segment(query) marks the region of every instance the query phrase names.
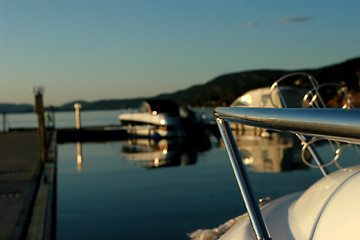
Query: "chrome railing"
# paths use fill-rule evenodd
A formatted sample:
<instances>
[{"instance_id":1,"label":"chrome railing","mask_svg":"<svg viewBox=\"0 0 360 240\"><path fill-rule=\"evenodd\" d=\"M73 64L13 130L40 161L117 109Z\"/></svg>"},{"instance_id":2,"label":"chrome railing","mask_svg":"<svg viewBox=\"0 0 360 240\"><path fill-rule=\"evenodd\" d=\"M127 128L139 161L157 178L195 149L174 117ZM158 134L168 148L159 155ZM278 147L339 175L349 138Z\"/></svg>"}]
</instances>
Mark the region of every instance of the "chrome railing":
<instances>
[{"instance_id":1,"label":"chrome railing","mask_svg":"<svg viewBox=\"0 0 360 240\"><path fill-rule=\"evenodd\" d=\"M290 81L295 79L298 81L297 85L304 87L305 84L309 89L302 99L302 108L327 108L327 105L320 91L332 90L331 98L340 101L331 107L345 108L354 108L350 95L348 92L346 87L336 83L327 83L319 85L317 80L310 74L300 72L296 72L285 75L274 82L271 87L271 96L273 92L277 91L281 101L281 106L276 106L272 98L271 101L274 107L289 108L288 103L280 91L280 87L290 83L291 86L296 85ZM340 143L329 140L328 141L334 154L334 159L326 163L323 160L318 154L314 145L319 139L315 137L309 138L300 133L296 134L303 146L301 156L304 163L309 166L319 168L324 176L329 174L327 167L334 163L338 168L342 168L337 161L340 156L342 147ZM309 163L305 158L305 151L308 150L315 162L316 166ZM358 146L354 144L354 146L360 156L360 150Z\"/></svg>"},{"instance_id":2,"label":"chrome railing","mask_svg":"<svg viewBox=\"0 0 360 240\"><path fill-rule=\"evenodd\" d=\"M217 117L216 120L226 149L229 157L230 162L234 172L237 182L245 204L253 228L256 236L259 239L271 239L264 220L261 214L260 209L253 193L246 171L245 166L243 163L232 132L230 126L228 122L223 120L219 117Z\"/></svg>"}]
</instances>

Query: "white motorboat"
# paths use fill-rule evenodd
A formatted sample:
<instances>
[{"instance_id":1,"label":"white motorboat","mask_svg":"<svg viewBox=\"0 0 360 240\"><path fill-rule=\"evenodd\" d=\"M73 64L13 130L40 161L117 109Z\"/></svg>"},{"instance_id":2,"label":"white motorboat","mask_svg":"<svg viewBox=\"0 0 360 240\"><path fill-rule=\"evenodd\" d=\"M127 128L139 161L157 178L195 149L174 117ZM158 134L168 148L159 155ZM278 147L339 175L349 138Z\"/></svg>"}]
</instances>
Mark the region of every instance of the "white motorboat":
<instances>
[{"instance_id":1,"label":"white motorboat","mask_svg":"<svg viewBox=\"0 0 360 240\"><path fill-rule=\"evenodd\" d=\"M281 87L275 91L272 87L265 87L251 90L242 95L236 99L234 101L229 107L257 107L266 108L283 107L281 96L285 98L285 100L288 105L287 107L301 107L303 98L306 92L304 88L288 87Z\"/></svg>"},{"instance_id":2,"label":"white motorboat","mask_svg":"<svg viewBox=\"0 0 360 240\"><path fill-rule=\"evenodd\" d=\"M327 83L319 85L316 79L312 76L306 73L298 72L285 75L274 82L271 87L267 87L250 90L233 101L230 107L242 107L265 108L300 108L304 107L321 108L332 107L352 108L354 107L349 94L344 86L334 83ZM258 128L244 124L234 123L230 123L231 128L235 130L235 135L249 135L249 134L257 136L269 136L268 132L261 128ZM324 98L320 92L331 93L332 98L328 99Z\"/></svg>"},{"instance_id":3,"label":"white motorboat","mask_svg":"<svg viewBox=\"0 0 360 240\"><path fill-rule=\"evenodd\" d=\"M303 88L293 87L280 87L276 88L272 87L263 87L265 88L260 88L249 91L234 100L230 107L257 107L266 108L289 107L301 107L303 102L303 98L307 91ZM250 135L247 133L253 133L256 137L257 135L268 136L267 132L263 131L263 129L256 128L236 123L231 123L231 128L235 130L236 135ZM283 102L287 102L287 106L284 106Z\"/></svg>"},{"instance_id":4,"label":"white motorboat","mask_svg":"<svg viewBox=\"0 0 360 240\"><path fill-rule=\"evenodd\" d=\"M184 130L181 126L181 120L179 108L178 104L170 100L149 99L149 100L144 101L138 112L130 113L123 113L118 116L118 118L131 136L142 137L155 138L159 138L180 137L184 135Z\"/></svg>"}]
</instances>

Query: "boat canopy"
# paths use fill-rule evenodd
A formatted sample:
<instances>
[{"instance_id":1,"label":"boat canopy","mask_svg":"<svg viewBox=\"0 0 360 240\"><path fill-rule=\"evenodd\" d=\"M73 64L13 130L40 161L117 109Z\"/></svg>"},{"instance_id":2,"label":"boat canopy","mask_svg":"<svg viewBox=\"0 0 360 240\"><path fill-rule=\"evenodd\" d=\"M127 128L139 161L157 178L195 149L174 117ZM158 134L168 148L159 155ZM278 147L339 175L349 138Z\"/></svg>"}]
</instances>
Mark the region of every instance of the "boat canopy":
<instances>
[{"instance_id":1,"label":"boat canopy","mask_svg":"<svg viewBox=\"0 0 360 240\"><path fill-rule=\"evenodd\" d=\"M140 108L140 112L148 112L154 114L162 113L170 116L174 116L176 117L180 116L179 109L179 105L175 102L171 100L165 99L149 99L145 100Z\"/></svg>"}]
</instances>

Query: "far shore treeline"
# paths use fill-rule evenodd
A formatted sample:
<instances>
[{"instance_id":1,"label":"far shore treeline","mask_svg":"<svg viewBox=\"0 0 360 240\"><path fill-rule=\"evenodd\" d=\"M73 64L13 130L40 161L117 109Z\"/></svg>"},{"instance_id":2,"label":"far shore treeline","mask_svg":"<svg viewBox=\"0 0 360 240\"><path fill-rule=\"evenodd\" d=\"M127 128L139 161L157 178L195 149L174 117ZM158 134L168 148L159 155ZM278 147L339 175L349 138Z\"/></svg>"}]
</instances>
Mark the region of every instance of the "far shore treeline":
<instances>
[{"instance_id":1,"label":"far shore treeline","mask_svg":"<svg viewBox=\"0 0 360 240\"><path fill-rule=\"evenodd\" d=\"M310 74L316 78L319 84L326 83L339 83L345 85L349 91L358 91L360 86L360 57L358 57L341 63L315 69L281 70L257 70L226 74L219 76L212 80L202 85L197 85L172 93L164 93L150 98L172 99L181 106L188 106L199 107L206 106L213 107L231 103L239 96L252 89L269 86L276 80L286 74L294 72L304 72ZM137 108L145 98L134 98L132 99L111 99L88 102L79 100L70 102L60 106L46 106L47 109L51 107L56 111L73 111L75 102L82 104L82 110L103 110L120 109ZM29 104L22 104L0 103L0 113L33 112L33 105Z\"/></svg>"}]
</instances>

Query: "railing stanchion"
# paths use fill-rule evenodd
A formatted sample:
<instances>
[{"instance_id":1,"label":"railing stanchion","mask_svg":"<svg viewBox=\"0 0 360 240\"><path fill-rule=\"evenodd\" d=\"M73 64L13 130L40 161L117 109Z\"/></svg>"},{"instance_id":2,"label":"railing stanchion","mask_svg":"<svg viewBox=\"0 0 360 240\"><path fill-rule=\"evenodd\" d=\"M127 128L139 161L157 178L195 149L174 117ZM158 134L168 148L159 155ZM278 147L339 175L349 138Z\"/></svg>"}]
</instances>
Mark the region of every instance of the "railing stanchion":
<instances>
[{"instance_id":1,"label":"railing stanchion","mask_svg":"<svg viewBox=\"0 0 360 240\"><path fill-rule=\"evenodd\" d=\"M238 184L252 225L257 239L271 239L270 235L268 231L259 207L255 198L248 179L245 167L243 163L238 149L231 130L229 123L221 119L217 118L216 121L226 148L233 170Z\"/></svg>"}]
</instances>

